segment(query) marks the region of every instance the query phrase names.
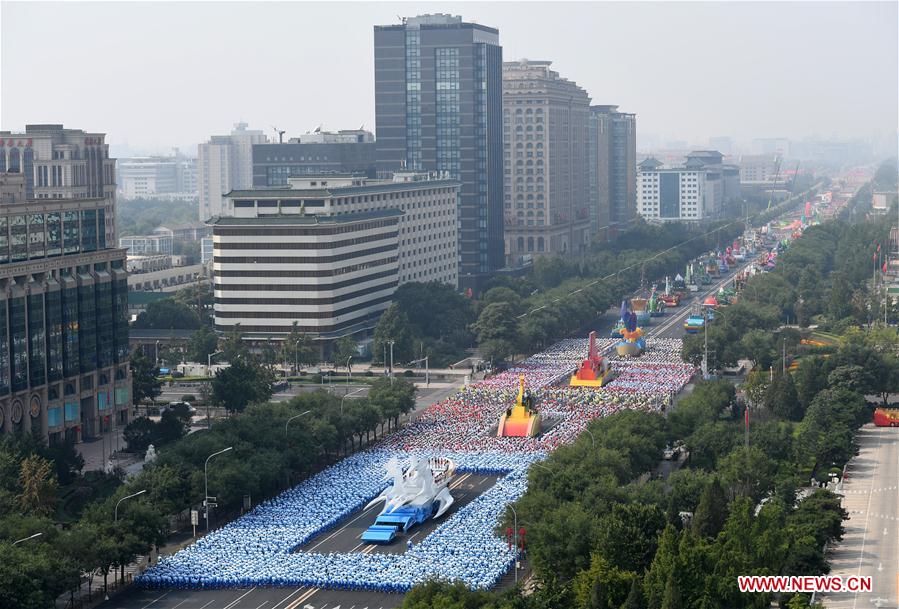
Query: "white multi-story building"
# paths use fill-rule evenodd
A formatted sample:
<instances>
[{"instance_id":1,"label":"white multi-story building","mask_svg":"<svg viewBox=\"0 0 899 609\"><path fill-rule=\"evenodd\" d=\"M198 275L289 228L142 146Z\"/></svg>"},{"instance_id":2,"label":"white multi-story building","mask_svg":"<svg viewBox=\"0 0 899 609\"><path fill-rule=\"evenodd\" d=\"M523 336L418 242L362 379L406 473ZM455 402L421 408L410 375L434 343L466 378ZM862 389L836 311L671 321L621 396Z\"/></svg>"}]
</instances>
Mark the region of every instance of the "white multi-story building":
<instances>
[{"instance_id":1,"label":"white multi-story building","mask_svg":"<svg viewBox=\"0 0 899 609\"><path fill-rule=\"evenodd\" d=\"M643 160L638 167L637 182L638 212L644 218L651 221L678 221L695 222L719 217L721 211L722 189L721 180L717 177L712 177L702 168L675 167L666 168L654 158Z\"/></svg>"},{"instance_id":2,"label":"white multi-story building","mask_svg":"<svg viewBox=\"0 0 899 609\"><path fill-rule=\"evenodd\" d=\"M247 123L237 123L229 136L212 136L209 142L198 145L197 176L197 187L199 198L199 219L203 221L222 214L223 195L234 189L244 189L252 187L252 148L254 144L266 143L267 139L261 130L247 130Z\"/></svg>"},{"instance_id":3,"label":"white multi-story building","mask_svg":"<svg viewBox=\"0 0 899 609\"><path fill-rule=\"evenodd\" d=\"M289 189L234 190L226 195L226 215L213 220L213 259L216 329L226 331L238 323L249 336L278 338L290 332L293 321L318 340L324 341L373 328L378 316L388 307L396 286L412 281L436 281L456 286L458 281L457 212L460 182L426 174L401 173L388 180L371 180L341 173L289 179Z\"/></svg>"},{"instance_id":4,"label":"white multi-story building","mask_svg":"<svg viewBox=\"0 0 899 609\"><path fill-rule=\"evenodd\" d=\"M131 236L119 237L119 247L127 249L129 256L134 255L162 254L170 256L173 254L173 239L171 235L161 234L151 234L153 235Z\"/></svg>"},{"instance_id":5,"label":"white multi-story building","mask_svg":"<svg viewBox=\"0 0 899 609\"><path fill-rule=\"evenodd\" d=\"M191 197L195 198L197 194L196 159L176 155L168 157L135 157L127 159L120 159L117 165L119 193L123 199L147 198L151 199L165 198L170 195L181 195L177 198Z\"/></svg>"}]
</instances>

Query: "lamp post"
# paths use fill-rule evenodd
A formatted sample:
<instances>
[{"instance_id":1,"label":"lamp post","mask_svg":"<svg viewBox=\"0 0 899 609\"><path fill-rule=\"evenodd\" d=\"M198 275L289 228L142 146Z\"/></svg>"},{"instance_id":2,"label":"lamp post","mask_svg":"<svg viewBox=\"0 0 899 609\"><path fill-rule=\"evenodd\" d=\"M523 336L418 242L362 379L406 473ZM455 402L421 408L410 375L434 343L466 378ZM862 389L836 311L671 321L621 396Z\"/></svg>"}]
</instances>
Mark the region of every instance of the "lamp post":
<instances>
[{"instance_id":1,"label":"lamp post","mask_svg":"<svg viewBox=\"0 0 899 609\"><path fill-rule=\"evenodd\" d=\"M117 516L119 504L120 504L127 499L133 498L146 492L146 488L133 494L125 496L118 501L115 506L114 513L114 522L117 522Z\"/></svg>"},{"instance_id":2,"label":"lamp post","mask_svg":"<svg viewBox=\"0 0 899 609\"><path fill-rule=\"evenodd\" d=\"M301 339L297 339L295 343L295 365L294 374L297 375L299 374L298 361L298 347L300 340Z\"/></svg>"},{"instance_id":3,"label":"lamp post","mask_svg":"<svg viewBox=\"0 0 899 609\"><path fill-rule=\"evenodd\" d=\"M12 545L16 545L43 535L43 533L42 532L38 532L28 537L14 541Z\"/></svg>"},{"instance_id":4,"label":"lamp post","mask_svg":"<svg viewBox=\"0 0 899 609\"><path fill-rule=\"evenodd\" d=\"M390 371L391 385L393 381L393 369L394 365L393 352L393 348L395 341L391 339L387 342L390 348Z\"/></svg>"},{"instance_id":5,"label":"lamp post","mask_svg":"<svg viewBox=\"0 0 899 609\"><path fill-rule=\"evenodd\" d=\"M351 361L353 356L352 355L347 358L347 364L348 374L346 383L345 396L346 396L349 391L349 387L351 376L351 366L350 368Z\"/></svg>"},{"instance_id":6,"label":"lamp post","mask_svg":"<svg viewBox=\"0 0 899 609\"><path fill-rule=\"evenodd\" d=\"M154 354L155 364L158 368L159 364L158 349L160 342L158 339L156 342L155 340L155 347Z\"/></svg>"},{"instance_id":7,"label":"lamp post","mask_svg":"<svg viewBox=\"0 0 899 609\"><path fill-rule=\"evenodd\" d=\"M595 438L591 431L585 427L584 430L584 432L588 433L590 435L592 443L592 446L595 450Z\"/></svg>"},{"instance_id":8,"label":"lamp post","mask_svg":"<svg viewBox=\"0 0 899 609\"><path fill-rule=\"evenodd\" d=\"M513 536L516 553L515 557L514 570L515 583L518 584L518 567L519 563L518 558L519 558L518 553L518 535L517 516L517 512L513 506L510 504L507 506L512 510L514 519L513 522Z\"/></svg>"},{"instance_id":9,"label":"lamp post","mask_svg":"<svg viewBox=\"0 0 899 609\"><path fill-rule=\"evenodd\" d=\"M312 411L308 410L293 416L288 419L285 424L285 434L287 434L288 430L289 423L293 420L303 416L310 413ZM286 476L287 486L289 489L290 480L290 476L291 472L289 466L286 472Z\"/></svg>"},{"instance_id":10,"label":"lamp post","mask_svg":"<svg viewBox=\"0 0 899 609\"><path fill-rule=\"evenodd\" d=\"M285 432L289 431L288 430L289 423L293 420L300 417L310 413L311 411L310 409L299 414L293 416L288 419L285 424Z\"/></svg>"},{"instance_id":11,"label":"lamp post","mask_svg":"<svg viewBox=\"0 0 899 609\"><path fill-rule=\"evenodd\" d=\"M233 445L207 456L204 465L204 502L206 526L207 533L209 530L209 506L208 483L208 464L211 458L213 457L229 451L233 449Z\"/></svg>"},{"instance_id":12,"label":"lamp post","mask_svg":"<svg viewBox=\"0 0 899 609\"><path fill-rule=\"evenodd\" d=\"M344 401L346 398L362 391L366 388L362 387L349 394L345 394L341 399L340 404L340 411L341 417L343 414L343 405Z\"/></svg>"},{"instance_id":13,"label":"lamp post","mask_svg":"<svg viewBox=\"0 0 899 609\"><path fill-rule=\"evenodd\" d=\"M216 351L207 355L207 364L206 375L208 378L209 374L211 365L211 359L215 356L224 352L222 351Z\"/></svg>"}]
</instances>

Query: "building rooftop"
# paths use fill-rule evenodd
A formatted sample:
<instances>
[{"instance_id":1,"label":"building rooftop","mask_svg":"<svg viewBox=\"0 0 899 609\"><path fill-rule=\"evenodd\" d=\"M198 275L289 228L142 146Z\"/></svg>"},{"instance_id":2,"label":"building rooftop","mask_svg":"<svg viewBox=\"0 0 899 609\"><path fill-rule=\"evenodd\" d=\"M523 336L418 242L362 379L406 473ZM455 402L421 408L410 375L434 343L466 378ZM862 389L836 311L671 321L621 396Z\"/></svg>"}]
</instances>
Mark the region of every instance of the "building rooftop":
<instances>
[{"instance_id":1,"label":"building rooftop","mask_svg":"<svg viewBox=\"0 0 899 609\"><path fill-rule=\"evenodd\" d=\"M344 224L374 219L400 217L405 213L396 209L386 209L366 212L357 212L333 215L308 215L292 214L266 215L259 217L213 217L208 224L218 226L257 225L277 224L286 225L317 225Z\"/></svg>"},{"instance_id":2,"label":"building rooftop","mask_svg":"<svg viewBox=\"0 0 899 609\"><path fill-rule=\"evenodd\" d=\"M233 190L225 194L226 198L267 199L292 198L323 198L333 196L352 195L401 190L415 190L427 187L461 186L461 182L454 179L435 179L433 180L411 181L377 180L364 180L362 185L336 185L323 188L261 188L241 190ZM326 174L319 177L338 179L334 174ZM311 176L304 176L296 179L307 179Z\"/></svg>"}]
</instances>

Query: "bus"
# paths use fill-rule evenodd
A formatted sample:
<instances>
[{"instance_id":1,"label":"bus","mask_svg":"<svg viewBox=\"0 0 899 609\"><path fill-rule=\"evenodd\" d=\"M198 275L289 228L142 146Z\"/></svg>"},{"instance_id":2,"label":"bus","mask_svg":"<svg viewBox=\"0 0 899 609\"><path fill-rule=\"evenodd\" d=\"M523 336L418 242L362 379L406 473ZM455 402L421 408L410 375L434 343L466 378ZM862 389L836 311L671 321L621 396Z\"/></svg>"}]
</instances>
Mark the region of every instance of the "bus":
<instances>
[{"instance_id":1,"label":"bus","mask_svg":"<svg viewBox=\"0 0 899 609\"><path fill-rule=\"evenodd\" d=\"M885 427L899 427L899 408L881 408L883 407L875 409L873 421L876 426Z\"/></svg>"}]
</instances>

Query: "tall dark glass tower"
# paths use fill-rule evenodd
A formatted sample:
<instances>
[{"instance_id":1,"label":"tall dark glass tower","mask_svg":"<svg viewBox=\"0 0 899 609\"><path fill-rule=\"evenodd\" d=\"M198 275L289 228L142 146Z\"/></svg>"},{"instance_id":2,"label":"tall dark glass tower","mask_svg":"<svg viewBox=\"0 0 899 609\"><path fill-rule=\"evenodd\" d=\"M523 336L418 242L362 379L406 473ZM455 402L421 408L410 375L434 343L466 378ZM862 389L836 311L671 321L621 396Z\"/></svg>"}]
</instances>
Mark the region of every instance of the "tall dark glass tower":
<instances>
[{"instance_id":1,"label":"tall dark glass tower","mask_svg":"<svg viewBox=\"0 0 899 609\"><path fill-rule=\"evenodd\" d=\"M458 16L436 14L404 19L403 24L375 26L375 83L377 156L379 169L393 171L404 169L445 172L462 183L459 205L459 284L477 290L490 273L503 266L504 252L503 226L502 95L502 53L496 29L464 21Z\"/></svg>"}]
</instances>

